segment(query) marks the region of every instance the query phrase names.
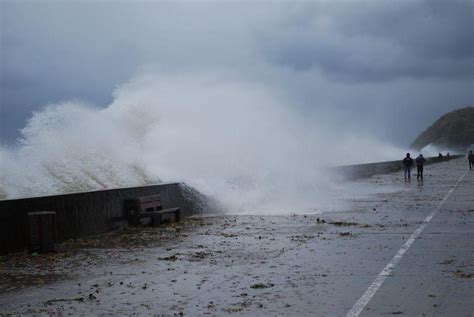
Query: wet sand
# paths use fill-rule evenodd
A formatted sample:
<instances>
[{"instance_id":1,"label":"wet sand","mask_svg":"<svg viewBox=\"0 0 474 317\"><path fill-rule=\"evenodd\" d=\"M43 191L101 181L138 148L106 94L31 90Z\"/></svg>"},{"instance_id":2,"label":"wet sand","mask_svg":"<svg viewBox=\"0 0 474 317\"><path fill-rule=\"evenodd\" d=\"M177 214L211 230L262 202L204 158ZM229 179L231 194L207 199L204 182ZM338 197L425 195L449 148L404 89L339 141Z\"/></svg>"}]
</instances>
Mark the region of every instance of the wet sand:
<instances>
[{"instance_id":1,"label":"wet sand","mask_svg":"<svg viewBox=\"0 0 474 317\"><path fill-rule=\"evenodd\" d=\"M361 181L356 185L400 186L401 190L389 193L379 193L346 201L350 207L342 211L307 215L261 216L216 215L186 219L177 225L172 223L158 228L131 228L93 238L65 243L59 253L39 255L16 255L0 257L0 312L4 314L121 315L159 315L220 316L225 315L280 316L345 316L406 241L432 211L436 209L466 170L467 165L463 158L425 167L425 181L405 183L402 173L377 176ZM360 316L401 315L414 316L431 315L474 316L474 171L468 173L446 200L439 211L412 245L363 310Z\"/></svg>"}]
</instances>

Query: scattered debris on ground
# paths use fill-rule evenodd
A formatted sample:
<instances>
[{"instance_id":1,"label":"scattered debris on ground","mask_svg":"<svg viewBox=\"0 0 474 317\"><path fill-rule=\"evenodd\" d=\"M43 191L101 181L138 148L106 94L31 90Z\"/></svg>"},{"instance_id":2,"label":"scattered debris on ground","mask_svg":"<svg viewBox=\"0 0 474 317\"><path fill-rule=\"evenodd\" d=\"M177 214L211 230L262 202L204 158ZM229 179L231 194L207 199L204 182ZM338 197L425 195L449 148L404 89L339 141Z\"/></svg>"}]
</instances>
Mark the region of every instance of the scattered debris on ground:
<instances>
[{"instance_id":1,"label":"scattered debris on ground","mask_svg":"<svg viewBox=\"0 0 474 317\"><path fill-rule=\"evenodd\" d=\"M268 288L274 286L273 284L265 284L261 283L258 283L251 285L250 288L255 289L261 289Z\"/></svg>"},{"instance_id":2,"label":"scattered debris on ground","mask_svg":"<svg viewBox=\"0 0 474 317\"><path fill-rule=\"evenodd\" d=\"M175 255L170 255L172 256L164 257L159 257L158 260L169 261L174 261L178 260L178 257Z\"/></svg>"},{"instance_id":3,"label":"scattered debris on ground","mask_svg":"<svg viewBox=\"0 0 474 317\"><path fill-rule=\"evenodd\" d=\"M469 279L474 278L474 273L467 273L460 270L457 270L454 272L453 273L455 277Z\"/></svg>"},{"instance_id":4,"label":"scattered debris on ground","mask_svg":"<svg viewBox=\"0 0 474 317\"><path fill-rule=\"evenodd\" d=\"M346 236L352 236L354 235L350 232L342 232L338 233L338 235L343 237Z\"/></svg>"}]
</instances>

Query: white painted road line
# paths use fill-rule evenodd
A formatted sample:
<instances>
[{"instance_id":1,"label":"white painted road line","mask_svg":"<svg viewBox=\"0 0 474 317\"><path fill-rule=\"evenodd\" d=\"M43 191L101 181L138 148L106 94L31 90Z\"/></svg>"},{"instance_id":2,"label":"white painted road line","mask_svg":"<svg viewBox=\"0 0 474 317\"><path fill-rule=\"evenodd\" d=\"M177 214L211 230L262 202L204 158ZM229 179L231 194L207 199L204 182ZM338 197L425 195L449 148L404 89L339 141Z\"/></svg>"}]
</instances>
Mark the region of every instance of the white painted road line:
<instances>
[{"instance_id":1,"label":"white painted road line","mask_svg":"<svg viewBox=\"0 0 474 317\"><path fill-rule=\"evenodd\" d=\"M420 236L422 232L428 224L440 210L442 206L451 194L469 171L468 169L459 179L453 187L452 187L436 209L427 216L423 222L415 231L400 249L392 259L379 274L360 298L354 305L351 310L347 313L346 317L357 317L363 310L370 301L385 280L391 273L403 256L408 250L416 239Z\"/></svg>"}]
</instances>

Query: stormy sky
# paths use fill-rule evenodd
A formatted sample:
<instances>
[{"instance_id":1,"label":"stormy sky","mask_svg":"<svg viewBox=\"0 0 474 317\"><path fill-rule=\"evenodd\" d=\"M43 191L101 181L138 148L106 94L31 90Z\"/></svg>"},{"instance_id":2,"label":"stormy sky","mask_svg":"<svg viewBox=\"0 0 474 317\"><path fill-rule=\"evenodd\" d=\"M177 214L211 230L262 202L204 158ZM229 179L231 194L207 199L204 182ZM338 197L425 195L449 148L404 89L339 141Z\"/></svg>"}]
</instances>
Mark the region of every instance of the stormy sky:
<instances>
[{"instance_id":1,"label":"stormy sky","mask_svg":"<svg viewBox=\"0 0 474 317\"><path fill-rule=\"evenodd\" d=\"M249 83L262 83L284 93L297 112L328 116L339 129L365 131L396 145L408 146L416 136L443 113L462 106L474 105L474 1L441 0L419 1L266 1L176 1L170 2L142 1L16 1L2 0L0 4L0 108L0 143L13 143L31 113L50 103L76 99L104 108L112 101L114 88L140 73L185 74L215 73Z\"/></svg>"}]
</instances>

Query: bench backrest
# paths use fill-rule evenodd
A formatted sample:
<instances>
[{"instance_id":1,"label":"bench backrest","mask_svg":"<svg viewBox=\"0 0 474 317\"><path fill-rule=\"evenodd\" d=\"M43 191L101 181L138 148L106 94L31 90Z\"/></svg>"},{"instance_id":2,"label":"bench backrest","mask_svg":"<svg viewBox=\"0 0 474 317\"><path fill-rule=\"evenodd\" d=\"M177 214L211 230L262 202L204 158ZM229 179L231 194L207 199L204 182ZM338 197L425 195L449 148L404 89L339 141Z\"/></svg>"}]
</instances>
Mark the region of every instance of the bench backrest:
<instances>
[{"instance_id":1,"label":"bench backrest","mask_svg":"<svg viewBox=\"0 0 474 317\"><path fill-rule=\"evenodd\" d=\"M161 197L158 193L157 195L153 195L149 196L139 197L138 200L140 211L141 212L149 212L158 211L163 209L161 198Z\"/></svg>"}]
</instances>

